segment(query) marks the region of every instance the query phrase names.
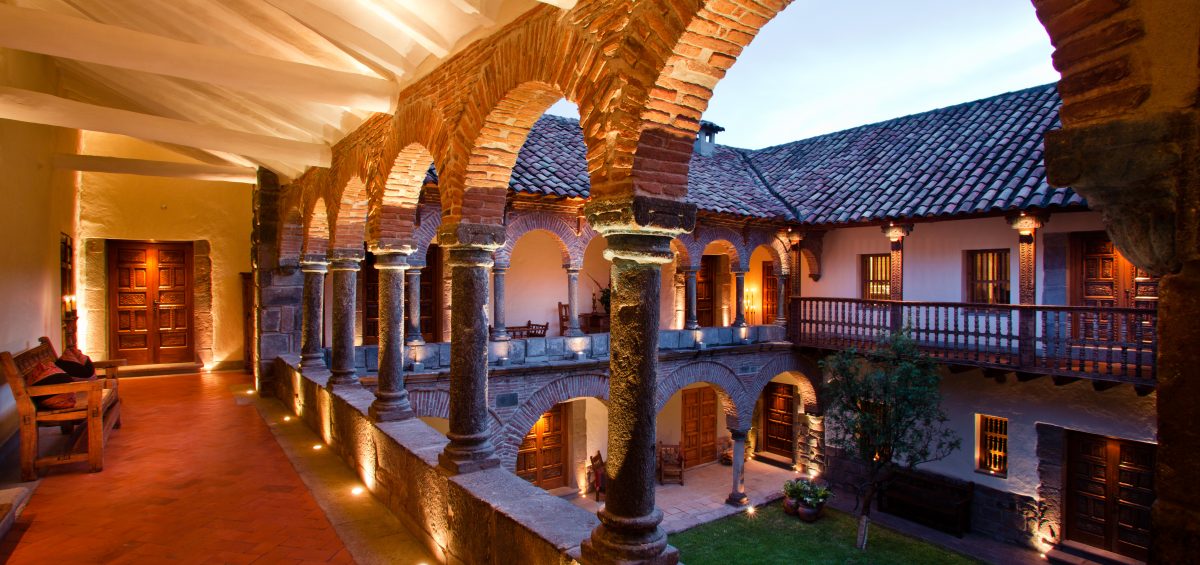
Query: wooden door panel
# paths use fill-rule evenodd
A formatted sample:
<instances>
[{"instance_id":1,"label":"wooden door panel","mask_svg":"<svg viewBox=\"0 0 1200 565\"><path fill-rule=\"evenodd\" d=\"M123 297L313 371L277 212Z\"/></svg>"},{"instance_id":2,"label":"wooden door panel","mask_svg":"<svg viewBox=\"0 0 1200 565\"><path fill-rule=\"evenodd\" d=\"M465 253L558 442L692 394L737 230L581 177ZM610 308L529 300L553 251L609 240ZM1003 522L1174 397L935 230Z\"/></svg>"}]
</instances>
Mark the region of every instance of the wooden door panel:
<instances>
[{"instance_id":1,"label":"wooden door panel","mask_svg":"<svg viewBox=\"0 0 1200 565\"><path fill-rule=\"evenodd\" d=\"M710 386L682 390L681 448L687 468L716 460L716 399L715 390Z\"/></svg>"},{"instance_id":2,"label":"wooden door panel","mask_svg":"<svg viewBox=\"0 0 1200 565\"><path fill-rule=\"evenodd\" d=\"M110 358L124 358L131 364L145 364L154 362L154 349L152 325L157 323L151 318L155 289L151 288L153 264L150 251L145 248L121 246L109 249L109 280L111 301L112 333L110 348Z\"/></svg>"},{"instance_id":3,"label":"wooden door panel","mask_svg":"<svg viewBox=\"0 0 1200 565\"><path fill-rule=\"evenodd\" d=\"M194 347L192 333L192 303L191 244L160 244L144 242L109 242L109 269L111 333L110 357L126 359L130 364L189 362L194 360Z\"/></svg>"},{"instance_id":4,"label":"wooden door panel","mask_svg":"<svg viewBox=\"0 0 1200 565\"><path fill-rule=\"evenodd\" d=\"M770 261L764 261L762 264L762 271L761 278L762 282L761 319L761 324L770 324L774 323L778 305L778 291L779 279L775 274L774 263Z\"/></svg>"},{"instance_id":5,"label":"wooden door panel","mask_svg":"<svg viewBox=\"0 0 1200 565\"><path fill-rule=\"evenodd\" d=\"M1147 559L1149 544L1150 508L1154 500L1154 470L1155 446L1143 443L1071 432L1068 442L1066 509L1066 535L1069 539L1139 559Z\"/></svg>"},{"instance_id":6,"label":"wooden door panel","mask_svg":"<svg viewBox=\"0 0 1200 565\"><path fill-rule=\"evenodd\" d=\"M697 321L701 327L716 327L716 275L719 256L701 256L701 266L697 273Z\"/></svg>"},{"instance_id":7,"label":"wooden door panel","mask_svg":"<svg viewBox=\"0 0 1200 565\"><path fill-rule=\"evenodd\" d=\"M516 468L517 475L538 486L547 490L566 486L567 453L565 416L561 405L557 405L543 414L524 438L518 449Z\"/></svg>"},{"instance_id":8,"label":"wooden door panel","mask_svg":"<svg viewBox=\"0 0 1200 565\"><path fill-rule=\"evenodd\" d=\"M763 450L770 453L790 458L794 457L794 386L781 383L769 383L764 391L764 409L763 413L764 425L764 435Z\"/></svg>"}]
</instances>

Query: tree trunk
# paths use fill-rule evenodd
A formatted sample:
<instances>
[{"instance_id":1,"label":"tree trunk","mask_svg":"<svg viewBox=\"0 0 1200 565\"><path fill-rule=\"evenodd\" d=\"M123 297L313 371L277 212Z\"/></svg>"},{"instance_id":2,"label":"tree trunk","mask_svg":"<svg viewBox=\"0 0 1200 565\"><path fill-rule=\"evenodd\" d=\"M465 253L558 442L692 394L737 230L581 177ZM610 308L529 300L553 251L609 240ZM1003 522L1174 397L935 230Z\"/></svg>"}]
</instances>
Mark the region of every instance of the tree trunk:
<instances>
[{"instance_id":1,"label":"tree trunk","mask_svg":"<svg viewBox=\"0 0 1200 565\"><path fill-rule=\"evenodd\" d=\"M871 482L867 487L860 502L860 513L856 545L859 550L865 550L867 546L869 524L870 522L870 513L872 500L876 491L875 483Z\"/></svg>"}]
</instances>

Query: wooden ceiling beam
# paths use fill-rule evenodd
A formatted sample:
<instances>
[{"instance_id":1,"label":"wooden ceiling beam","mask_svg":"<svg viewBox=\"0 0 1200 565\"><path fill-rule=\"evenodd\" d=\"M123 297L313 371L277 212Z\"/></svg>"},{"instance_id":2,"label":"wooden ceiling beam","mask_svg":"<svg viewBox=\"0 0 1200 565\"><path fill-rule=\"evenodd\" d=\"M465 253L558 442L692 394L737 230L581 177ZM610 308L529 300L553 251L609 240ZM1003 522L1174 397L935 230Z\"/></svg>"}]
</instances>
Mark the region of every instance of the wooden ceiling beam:
<instances>
[{"instance_id":1,"label":"wooden ceiling beam","mask_svg":"<svg viewBox=\"0 0 1200 565\"><path fill-rule=\"evenodd\" d=\"M200 180L255 184L257 180L257 168L197 163L184 163L87 155L65 154L56 154L54 161L55 167L59 169L92 172L126 174Z\"/></svg>"},{"instance_id":2,"label":"wooden ceiling beam","mask_svg":"<svg viewBox=\"0 0 1200 565\"><path fill-rule=\"evenodd\" d=\"M327 144L305 142L244 132L83 103L42 93L9 87L0 87L0 118L77 129L119 134L154 141L158 141L304 165L326 167L331 164L331 149Z\"/></svg>"},{"instance_id":3,"label":"wooden ceiling beam","mask_svg":"<svg viewBox=\"0 0 1200 565\"><path fill-rule=\"evenodd\" d=\"M393 112L398 98L398 84L389 80L217 47L196 44L65 15L0 4L0 46L58 57L221 85L232 88L378 112Z\"/></svg>"},{"instance_id":4,"label":"wooden ceiling beam","mask_svg":"<svg viewBox=\"0 0 1200 565\"><path fill-rule=\"evenodd\" d=\"M366 64L379 67L398 78L411 74L415 71L415 65L382 40L347 22L329 11L304 0L265 0L271 5L285 13L290 17L348 53Z\"/></svg>"},{"instance_id":5,"label":"wooden ceiling beam","mask_svg":"<svg viewBox=\"0 0 1200 565\"><path fill-rule=\"evenodd\" d=\"M559 8L565 11L573 9L577 2L577 0L538 0L539 2L551 5Z\"/></svg>"}]
</instances>

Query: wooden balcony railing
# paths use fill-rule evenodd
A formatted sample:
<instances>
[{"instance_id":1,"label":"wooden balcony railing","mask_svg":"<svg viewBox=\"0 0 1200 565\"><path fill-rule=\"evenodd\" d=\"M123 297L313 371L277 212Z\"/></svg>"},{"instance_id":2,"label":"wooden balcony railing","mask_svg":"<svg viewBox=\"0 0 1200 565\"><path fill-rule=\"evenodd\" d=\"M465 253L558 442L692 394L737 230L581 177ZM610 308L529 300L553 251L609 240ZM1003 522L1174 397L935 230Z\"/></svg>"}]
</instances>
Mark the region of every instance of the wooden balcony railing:
<instances>
[{"instance_id":1,"label":"wooden balcony railing","mask_svg":"<svg viewBox=\"0 0 1200 565\"><path fill-rule=\"evenodd\" d=\"M893 301L830 298L801 298L798 327L798 345L827 349L867 348L874 345L882 333L906 328L924 351L945 363L1009 370L1020 373L1087 378L1147 385L1155 383L1156 310L1148 309L1027 305L985 305L962 303Z\"/></svg>"}]
</instances>

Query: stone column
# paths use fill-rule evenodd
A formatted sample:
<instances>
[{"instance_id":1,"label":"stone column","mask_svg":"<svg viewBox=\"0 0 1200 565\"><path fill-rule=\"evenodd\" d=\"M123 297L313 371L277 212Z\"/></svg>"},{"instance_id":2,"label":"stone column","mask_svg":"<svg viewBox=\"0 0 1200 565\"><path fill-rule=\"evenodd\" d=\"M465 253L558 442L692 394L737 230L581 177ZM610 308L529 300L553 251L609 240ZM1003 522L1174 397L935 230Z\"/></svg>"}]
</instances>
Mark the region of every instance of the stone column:
<instances>
[{"instance_id":1,"label":"stone column","mask_svg":"<svg viewBox=\"0 0 1200 565\"><path fill-rule=\"evenodd\" d=\"M732 474L733 488L726 500L727 504L735 506L744 506L750 501L745 493L744 482L745 442L748 431L729 428L734 443L733 448Z\"/></svg>"},{"instance_id":2,"label":"stone column","mask_svg":"<svg viewBox=\"0 0 1200 565\"><path fill-rule=\"evenodd\" d=\"M449 419L448 443L439 457L439 465L452 474L461 474L498 466L499 462L492 445L488 408L488 318L486 310L489 282L489 270L493 264L493 253L504 240L504 228L498 225L461 224L444 226L440 232L440 240L444 249L448 249L448 265L451 270L453 308L451 312L451 341Z\"/></svg>"},{"instance_id":3,"label":"stone column","mask_svg":"<svg viewBox=\"0 0 1200 565\"><path fill-rule=\"evenodd\" d=\"M781 274L777 279L777 304L774 324L780 326L787 326L786 312L787 293L788 279Z\"/></svg>"},{"instance_id":4,"label":"stone column","mask_svg":"<svg viewBox=\"0 0 1200 565\"><path fill-rule=\"evenodd\" d=\"M580 269L576 268L567 268L568 294L568 324L564 335L568 337L574 337L584 335L580 328L578 305L578 281Z\"/></svg>"},{"instance_id":5,"label":"stone column","mask_svg":"<svg viewBox=\"0 0 1200 565\"><path fill-rule=\"evenodd\" d=\"M376 399L369 408L369 415L376 422L403 420L414 416L404 381L404 287L408 253L375 250L375 267L379 272L378 304L379 308L378 385L375 394Z\"/></svg>"},{"instance_id":6,"label":"stone column","mask_svg":"<svg viewBox=\"0 0 1200 565\"><path fill-rule=\"evenodd\" d=\"M496 341L509 341L510 337L506 332L505 311L505 276L509 265L496 265L492 267L493 283L493 308L494 318L492 322L491 340Z\"/></svg>"},{"instance_id":7,"label":"stone column","mask_svg":"<svg viewBox=\"0 0 1200 565\"><path fill-rule=\"evenodd\" d=\"M640 196L626 199L592 200L586 207L589 222L609 243L604 256L612 261L612 314L608 424L607 503L598 514L601 523L581 545L582 561L588 565L629 563L677 564L679 552L669 545L661 526L662 512L655 507L655 401L657 381L657 353L662 265L674 260L670 242L673 236L693 229L695 221L695 207L681 202Z\"/></svg>"},{"instance_id":8,"label":"stone column","mask_svg":"<svg viewBox=\"0 0 1200 565\"><path fill-rule=\"evenodd\" d=\"M358 385L358 378L355 366L355 317L357 273L360 269L361 258L337 258L330 262L330 269L333 273L333 320L332 375L328 383L330 387Z\"/></svg>"},{"instance_id":9,"label":"stone column","mask_svg":"<svg viewBox=\"0 0 1200 565\"><path fill-rule=\"evenodd\" d=\"M735 317L730 327L747 327L744 311L745 305L744 297L745 283L745 271L737 271L733 273L735 277Z\"/></svg>"},{"instance_id":10,"label":"stone column","mask_svg":"<svg viewBox=\"0 0 1200 565\"><path fill-rule=\"evenodd\" d=\"M322 347L323 333L324 280L329 265L324 261L305 261L301 263L304 280L303 295L301 369L306 372L326 369Z\"/></svg>"},{"instance_id":11,"label":"stone column","mask_svg":"<svg viewBox=\"0 0 1200 565\"><path fill-rule=\"evenodd\" d=\"M422 336L420 304L421 300L420 280L422 267L413 265L409 267L406 274L407 282L407 298L409 306L407 313L406 343L410 345L421 345L425 343Z\"/></svg>"},{"instance_id":12,"label":"stone column","mask_svg":"<svg viewBox=\"0 0 1200 565\"><path fill-rule=\"evenodd\" d=\"M684 270L686 278L686 300L685 305L686 309L685 320L685 329L696 329L700 328L697 315L697 270L693 268L689 268Z\"/></svg>"}]
</instances>

